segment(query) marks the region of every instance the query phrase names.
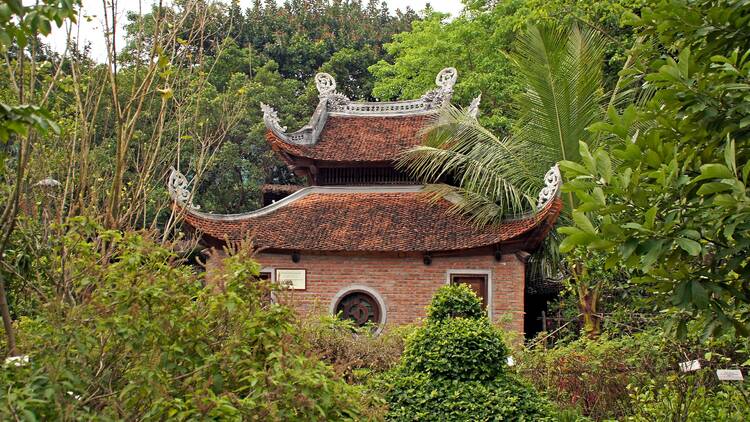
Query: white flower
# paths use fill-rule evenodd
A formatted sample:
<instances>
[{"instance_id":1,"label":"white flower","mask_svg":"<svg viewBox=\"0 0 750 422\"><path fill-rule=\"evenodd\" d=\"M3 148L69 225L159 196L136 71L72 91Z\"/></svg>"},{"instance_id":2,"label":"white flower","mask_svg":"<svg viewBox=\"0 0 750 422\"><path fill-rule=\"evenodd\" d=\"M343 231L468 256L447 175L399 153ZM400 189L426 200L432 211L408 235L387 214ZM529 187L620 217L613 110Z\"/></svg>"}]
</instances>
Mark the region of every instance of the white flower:
<instances>
[{"instance_id":1,"label":"white flower","mask_svg":"<svg viewBox=\"0 0 750 422\"><path fill-rule=\"evenodd\" d=\"M81 400L81 396L76 394L73 394L75 393L71 391L67 391L67 393L69 396L73 396L76 400Z\"/></svg>"},{"instance_id":2,"label":"white flower","mask_svg":"<svg viewBox=\"0 0 750 422\"><path fill-rule=\"evenodd\" d=\"M509 366L513 366L515 365L515 361L513 357L512 356L508 356L507 359L507 365Z\"/></svg>"},{"instance_id":3,"label":"white flower","mask_svg":"<svg viewBox=\"0 0 750 422\"><path fill-rule=\"evenodd\" d=\"M24 366L28 364L29 362L29 356L27 355L19 355L17 356L11 356L5 359L4 364L4 366L9 366L13 365L17 367Z\"/></svg>"}]
</instances>

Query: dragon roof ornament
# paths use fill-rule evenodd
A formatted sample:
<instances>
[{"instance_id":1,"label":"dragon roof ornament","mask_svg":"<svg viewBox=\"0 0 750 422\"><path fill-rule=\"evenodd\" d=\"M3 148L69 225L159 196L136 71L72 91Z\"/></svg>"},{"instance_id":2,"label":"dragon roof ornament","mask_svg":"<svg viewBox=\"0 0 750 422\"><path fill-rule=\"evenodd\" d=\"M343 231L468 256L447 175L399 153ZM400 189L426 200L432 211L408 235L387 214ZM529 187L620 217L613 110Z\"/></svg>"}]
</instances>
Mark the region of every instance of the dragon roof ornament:
<instances>
[{"instance_id":1,"label":"dragon roof ornament","mask_svg":"<svg viewBox=\"0 0 750 422\"><path fill-rule=\"evenodd\" d=\"M538 197L537 205L537 209L541 209L557 197L559 196L562 182L561 172L560 174L559 166L556 164L550 168L544 177L545 186L541 190Z\"/></svg>"},{"instance_id":2,"label":"dragon roof ornament","mask_svg":"<svg viewBox=\"0 0 750 422\"><path fill-rule=\"evenodd\" d=\"M193 210L201 209L200 206L194 205L192 202L192 194L189 188L189 183L186 177L179 171L172 167L170 167L171 171L170 173L167 187L172 200L181 205Z\"/></svg>"},{"instance_id":3,"label":"dragon roof ornament","mask_svg":"<svg viewBox=\"0 0 750 422\"><path fill-rule=\"evenodd\" d=\"M271 106L261 103L266 127L280 139L293 144L304 145L310 145L315 143L324 126L329 114L347 116L363 116L378 117L415 115L434 112L449 102L458 76L457 70L451 66L440 71L435 78L436 88L428 92L419 99L402 101L372 102L365 102L353 101L343 94L336 91L337 85L332 75L322 72L315 75L315 84L319 94L319 103L309 123L301 129L292 133L286 133L286 127L281 126L277 113Z\"/></svg>"},{"instance_id":4,"label":"dragon roof ornament","mask_svg":"<svg viewBox=\"0 0 750 422\"><path fill-rule=\"evenodd\" d=\"M315 81L316 87L321 97L327 96L336 93L336 84L335 80L331 75L327 73L322 72L315 75Z\"/></svg>"},{"instance_id":5,"label":"dragon roof ornament","mask_svg":"<svg viewBox=\"0 0 750 422\"><path fill-rule=\"evenodd\" d=\"M272 107L262 102L261 101L260 105L263 115L264 122L267 127L275 129L275 131L284 132L287 130L287 126L281 126L277 111Z\"/></svg>"},{"instance_id":6,"label":"dragon roof ornament","mask_svg":"<svg viewBox=\"0 0 750 422\"><path fill-rule=\"evenodd\" d=\"M478 96L473 99L469 106L467 110L468 115L473 118L477 119L479 112L479 108L481 100L481 92Z\"/></svg>"}]
</instances>

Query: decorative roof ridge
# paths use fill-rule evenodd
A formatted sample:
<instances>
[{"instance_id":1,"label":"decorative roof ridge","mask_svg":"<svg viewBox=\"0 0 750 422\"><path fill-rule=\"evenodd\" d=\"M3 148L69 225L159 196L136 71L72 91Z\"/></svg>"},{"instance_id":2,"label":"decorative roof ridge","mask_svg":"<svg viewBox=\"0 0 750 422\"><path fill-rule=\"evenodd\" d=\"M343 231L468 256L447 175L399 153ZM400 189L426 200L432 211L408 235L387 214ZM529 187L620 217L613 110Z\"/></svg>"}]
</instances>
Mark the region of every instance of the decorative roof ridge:
<instances>
[{"instance_id":1,"label":"decorative roof ridge","mask_svg":"<svg viewBox=\"0 0 750 422\"><path fill-rule=\"evenodd\" d=\"M437 75L435 81L437 88L429 91L418 99L410 100L379 102L366 102L352 101L343 94L336 91L336 81L330 74L321 72L315 75L315 82L319 95L319 102L308 124L296 132L286 133L287 127L281 126L277 111L267 104L261 103L265 126L280 139L285 142L298 145L311 145L316 143L329 114L336 116L360 116L379 117L421 115L435 112L450 102L458 74L457 70L451 66L441 70Z\"/></svg>"}]
</instances>

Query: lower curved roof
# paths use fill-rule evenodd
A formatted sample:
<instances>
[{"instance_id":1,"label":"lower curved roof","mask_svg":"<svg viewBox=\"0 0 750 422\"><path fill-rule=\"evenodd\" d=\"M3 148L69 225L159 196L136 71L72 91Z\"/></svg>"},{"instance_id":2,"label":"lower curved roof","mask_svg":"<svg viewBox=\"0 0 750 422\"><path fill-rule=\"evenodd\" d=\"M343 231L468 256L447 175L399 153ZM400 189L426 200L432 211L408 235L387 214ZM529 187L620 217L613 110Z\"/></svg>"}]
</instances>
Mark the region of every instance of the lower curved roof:
<instances>
[{"instance_id":1,"label":"lower curved roof","mask_svg":"<svg viewBox=\"0 0 750 422\"><path fill-rule=\"evenodd\" d=\"M199 212L189 207L184 208L184 221L205 236L219 242L234 241L252 237L255 247L285 250L301 250L355 252L416 252L465 250L494 245L527 236L537 239L536 244L546 235L559 214L561 207L559 198L549 201L536 213L519 219L507 220L498 226L477 227L466 218L450 212L453 203L443 199L436 201L419 186L404 186L394 187L380 186L376 187L310 187L302 189L278 202L251 213L228 215L216 215Z\"/></svg>"}]
</instances>

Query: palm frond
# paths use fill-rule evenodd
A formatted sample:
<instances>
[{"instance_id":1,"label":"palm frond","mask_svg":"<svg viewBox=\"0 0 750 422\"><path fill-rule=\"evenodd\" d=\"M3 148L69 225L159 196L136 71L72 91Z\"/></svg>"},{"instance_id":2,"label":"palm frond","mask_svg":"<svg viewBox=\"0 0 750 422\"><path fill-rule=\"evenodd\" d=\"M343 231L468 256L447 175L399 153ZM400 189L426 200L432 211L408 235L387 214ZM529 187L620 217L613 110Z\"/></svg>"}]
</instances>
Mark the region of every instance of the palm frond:
<instances>
[{"instance_id":1,"label":"palm frond","mask_svg":"<svg viewBox=\"0 0 750 422\"><path fill-rule=\"evenodd\" d=\"M483 127L463 110L447 106L427 127L425 145L417 147L404 153L399 159L397 165L421 181L429 184L449 180L464 192L483 196L498 209L494 213L500 216L505 213L515 214L528 210L533 203L526 193L539 187L541 180L536 174L536 168L530 168L527 162L521 159L520 145L508 138L500 139ZM479 207L468 203L460 207L468 215L472 215Z\"/></svg>"},{"instance_id":2,"label":"palm frond","mask_svg":"<svg viewBox=\"0 0 750 422\"><path fill-rule=\"evenodd\" d=\"M538 27L532 26L518 38L515 52L511 57L526 89L518 98L519 118L514 128L514 136L527 145L529 150L539 151L532 156L547 167L563 159L578 160L578 141L589 141L591 134L585 129L603 116L604 106L603 78L601 69L604 51L604 41L598 33L573 27L567 31L549 27Z\"/></svg>"}]
</instances>

